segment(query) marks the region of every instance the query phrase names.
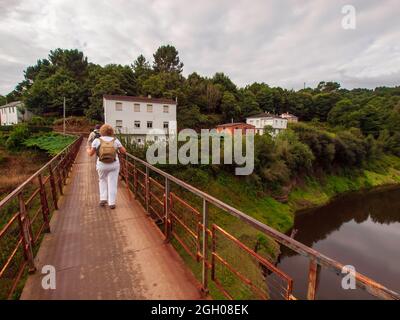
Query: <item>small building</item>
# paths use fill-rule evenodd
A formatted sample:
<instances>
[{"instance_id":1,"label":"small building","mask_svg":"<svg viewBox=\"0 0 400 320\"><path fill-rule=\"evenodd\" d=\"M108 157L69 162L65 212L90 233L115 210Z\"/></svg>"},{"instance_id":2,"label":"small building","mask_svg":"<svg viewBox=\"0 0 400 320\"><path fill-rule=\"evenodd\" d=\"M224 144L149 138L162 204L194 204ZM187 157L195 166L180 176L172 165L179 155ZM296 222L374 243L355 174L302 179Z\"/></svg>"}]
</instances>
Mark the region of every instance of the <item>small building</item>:
<instances>
[{"instance_id":1,"label":"small building","mask_svg":"<svg viewBox=\"0 0 400 320\"><path fill-rule=\"evenodd\" d=\"M0 106L0 123L2 126L7 125L12 125L28 121L32 118L32 113L25 108L23 102L19 101L15 101L2 106Z\"/></svg>"},{"instance_id":2,"label":"small building","mask_svg":"<svg viewBox=\"0 0 400 320\"><path fill-rule=\"evenodd\" d=\"M224 131L232 135L234 134L234 130L240 129L242 130L242 134L246 134L247 130L251 129L254 130L255 130L255 126L250 124L244 123L225 123L227 124L223 124L216 126L216 129L218 133Z\"/></svg>"},{"instance_id":3,"label":"small building","mask_svg":"<svg viewBox=\"0 0 400 320\"><path fill-rule=\"evenodd\" d=\"M270 114L270 113L265 112L263 113L251 116L246 118L246 123L249 124L254 125L256 133L262 135L264 132L266 127L268 126L272 128L272 133L271 131L272 136L276 136L277 134L283 130L287 129L287 126L288 120L283 118L282 117Z\"/></svg>"},{"instance_id":4,"label":"small building","mask_svg":"<svg viewBox=\"0 0 400 320\"><path fill-rule=\"evenodd\" d=\"M146 97L107 95L103 95L104 116L105 122L114 127L117 132L124 134L131 135L136 142L141 144L145 142L163 140L169 136L176 133L177 128L176 113L177 102L171 99Z\"/></svg>"},{"instance_id":5,"label":"small building","mask_svg":"<svg viewBox=\"0 0 400 320\"><path fill-rule=\"evenodd\" d=\"M297 123L298 121L298 117L294 115L287 112L280 115L283 118L288 120L288 123Z\"/></svg>"}]
</instances>

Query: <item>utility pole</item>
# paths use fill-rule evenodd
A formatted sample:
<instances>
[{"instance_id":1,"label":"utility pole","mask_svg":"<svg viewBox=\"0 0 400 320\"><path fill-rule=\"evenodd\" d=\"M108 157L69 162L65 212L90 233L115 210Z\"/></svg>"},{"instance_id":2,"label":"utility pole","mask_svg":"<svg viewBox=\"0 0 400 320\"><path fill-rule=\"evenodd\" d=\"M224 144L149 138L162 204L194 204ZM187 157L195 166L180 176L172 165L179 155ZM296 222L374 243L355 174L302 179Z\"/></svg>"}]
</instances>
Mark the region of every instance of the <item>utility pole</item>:
<instances>
[{"instance_id":1,"label":"utility pole","mask_svg":"<svg viewBox=\"0 0 400 320\"><path fill-rule=\"evenodd\" d=\"M63 103L63 130L64 136L66 132L65 133L66 129L65 114L66 104L66 100L64 96Z\"/></svg>"}]
</instances>

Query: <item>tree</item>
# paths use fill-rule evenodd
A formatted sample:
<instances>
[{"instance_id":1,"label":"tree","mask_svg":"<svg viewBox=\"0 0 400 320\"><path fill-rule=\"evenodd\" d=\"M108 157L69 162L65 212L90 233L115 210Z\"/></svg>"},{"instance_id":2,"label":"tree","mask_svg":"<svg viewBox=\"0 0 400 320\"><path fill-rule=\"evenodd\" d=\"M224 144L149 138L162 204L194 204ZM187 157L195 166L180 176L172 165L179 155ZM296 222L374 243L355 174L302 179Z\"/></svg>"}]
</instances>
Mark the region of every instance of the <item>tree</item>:
<instances>
[{"instance_id":1,"label":"tree","mask_svg":"<svg viewBox=\"0 0 400 320\"><path fill-rule=\"evenodd\" d=\"M174 46L169 45L165 45L158 48L156 52L153 56L154 57L153 68L155 72L174 72L181 73L183 69L183 63L179 60L178 52Z\"/></svg>"},{"instance_id":2,"label":"tree","mask_svg":"<svg viewBox=\"0 0 400 320\"><path fill-rule=\"evenodd\" d=\"M340 89L340 84L336 82L328 82L322 81L318 84L317 89L317 91L320 92L334 92Z\"/></svg>"},{"instance_id":3,"label":"tree","mask_svg":"<svg viewBox=\"0 0 400 320\"><path fill-rule=\"evenodd\" d=\"M149 63L143 55L139 55L137 59L134 62L132 66L131 66L134 72L135 80L136 78L137 89L138 93L144 94L143 91L143 85L144 81L148 79L151 76L152 72L151 68Z\"/></svg>"},{"instance_id":4,"label":"tree","mask_svg":"<svg viewBox=\"0 0 400 320\"><path fill-rule=\"evenodd\" d=\"M85 115L90 118L98 120L103 120L104 111L103 110L103 95L107 94L122 95L137 95L136 81L132 69L128 66L110 64L102 68L101 66L93 65L89 67L89 77L87 85L90 89L90 99L89 97L90 104L89 108L85 111Z\"/></svg>"},{"instance_id":5,"label":"tree","mask_svg":"<svg viewBox=\"0 0 400 320\"><path fill-rule=\"evenodd\" d=\"M245 89L241 89L240 91L240 95L239 104L241 112L242 117L244 117L252 115L259 113L261 113L262 110L260 108L255 95L252 91Z\"/></svg>"},{"instance_id":6,"label":"tree","mask_svg":"<svg viewBox=\"0 0 400 320\"><path fill-rule=\"evenodd\" d=\"M221 72L216 72L212 79L212 83L221 85L224 91L227 91L231 93L235 93L237 92L237 88L236 86L231 80L228 76Z\"/></svg>"},{"instance_id":7,"label":"tree","mask_svg":"<svg viewBox=\"0 0 400 320\"><path fill-rule=\"evenodd\" d=\"M8 102L7 101L6 97L5 97L1 95L0 96L0 106L4 105Z\"/></svg>"},{"instance_id":8,"label":"tree","mask_svg":"<svg viewBox=\"0 0 400 320\"><path fill-rule=\"evenodd\" d=\"M64 69L71 73L74 78L79 80L83 80L83 78L87 75L87 71L88 63L87 59L82 52L76 49L71 50L63 49L58 48L58 49L51 51L49 55L49 60L53 68L57 70L60 69Z\"/></svg>"},{"instance_id":9,"label":"tree","mask_svg":"<svg viewBox=\"0 0 400 320\"><path fill-rule=\"evenodd\" d=\"M240 114L240 107L236 100L235 96L230 92L226 91L225 91L222 98L221 105L221 111L226 121L234 120L236 119L237 120Z\"/></svg>"}]
</instances>

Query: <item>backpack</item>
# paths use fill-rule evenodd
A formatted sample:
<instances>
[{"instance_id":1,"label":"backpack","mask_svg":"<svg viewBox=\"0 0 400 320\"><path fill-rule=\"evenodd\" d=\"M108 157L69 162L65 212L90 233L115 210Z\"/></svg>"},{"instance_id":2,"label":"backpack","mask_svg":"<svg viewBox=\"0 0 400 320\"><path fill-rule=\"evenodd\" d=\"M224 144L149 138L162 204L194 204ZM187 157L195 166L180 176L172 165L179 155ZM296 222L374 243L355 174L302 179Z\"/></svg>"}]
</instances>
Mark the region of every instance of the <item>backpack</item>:
<instances>
[{"instance_id":1,"label":"backpack","mask_svg":"<svg viewBox=\"0 0 400 320\"><path fill-rule=\"evenodd\" d=\"M100 145L98 149L98 153L99 161L103 162L104 163L111 163L115 161L116 161L117 150L116 149L114 145L115 139L115 138L108 142L100 138L99 137L100 143Z\"/></svg>"}]
</instances>

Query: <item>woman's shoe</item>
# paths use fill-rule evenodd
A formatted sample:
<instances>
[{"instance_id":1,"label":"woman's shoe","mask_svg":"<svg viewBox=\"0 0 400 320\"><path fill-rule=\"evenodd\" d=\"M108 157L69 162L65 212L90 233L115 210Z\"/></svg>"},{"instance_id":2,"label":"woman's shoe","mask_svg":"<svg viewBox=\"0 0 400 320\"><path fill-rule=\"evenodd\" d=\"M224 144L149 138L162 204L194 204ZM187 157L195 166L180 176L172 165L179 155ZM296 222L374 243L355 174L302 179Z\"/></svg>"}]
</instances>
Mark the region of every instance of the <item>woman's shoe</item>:
<instances>
[{"instance_id":1,"label":"woman's shoe","mask_svg":"<svg viewBox=\"0 0 400 320\"><path fill-rule=\"evenodd\" d=\"M109 205L110 210L111 209L115 209L117 207L114 205Z\"/></svg>"},{"instance_id":2,"label":"woman's shoe","mask_svg":"<svg viewBox=\"0 0 400 320\"><path fill-rule=\"evenodd\" d=\"M99 205L101 206L105 206L107 203L107 201L105 200L101 200L103 201L100 201Z\"/></svg>"}]
</instances>

